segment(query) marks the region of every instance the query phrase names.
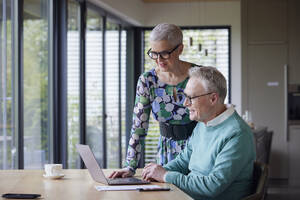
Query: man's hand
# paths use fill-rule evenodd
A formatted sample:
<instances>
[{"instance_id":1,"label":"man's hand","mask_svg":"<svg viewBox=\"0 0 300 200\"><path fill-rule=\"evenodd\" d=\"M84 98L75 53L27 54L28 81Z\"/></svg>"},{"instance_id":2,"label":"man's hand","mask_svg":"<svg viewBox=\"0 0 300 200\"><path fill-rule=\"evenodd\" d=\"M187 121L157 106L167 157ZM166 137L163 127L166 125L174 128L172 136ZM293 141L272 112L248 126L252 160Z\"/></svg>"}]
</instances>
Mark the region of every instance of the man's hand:
<instances>
[{"instance_id":1,"label":"man's hand","mask_svg":"<svg viewBox=\"0 0 300 200\"><path fill-rule=\"evenodd\" d=\"M130 177L134 175L134 173L128 169L124 168L126 169L122 169L117 171L113 171L113 173L109 175L108 179L109 178L123 178Z\"/></svg>"},{"instance_id":2,"label":"man's hand","mask_svg":"<svg viewBox=\"0 0 300 200\"><path fill-rule=\"evenodd\" d=\"M150 181L155 180L159 182L164 182L164 176L167 172L162 166L157 164L152 163L148 163L144 168L142 174L142 178L145 180Z\"/></svg>"}]
</instances>

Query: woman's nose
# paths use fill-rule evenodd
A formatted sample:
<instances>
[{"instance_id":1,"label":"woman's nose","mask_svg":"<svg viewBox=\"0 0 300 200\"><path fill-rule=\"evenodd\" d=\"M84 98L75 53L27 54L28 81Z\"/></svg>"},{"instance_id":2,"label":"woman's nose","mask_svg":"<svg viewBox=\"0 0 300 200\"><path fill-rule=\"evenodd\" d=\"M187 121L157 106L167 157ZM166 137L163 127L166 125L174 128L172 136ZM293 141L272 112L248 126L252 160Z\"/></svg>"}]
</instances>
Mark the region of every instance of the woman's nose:
<instances>
[{"instance_id":1,"label":"woman's nose","mask_svg":"<svg viewBox=\"0 0 300 200\"><path fill-rule=\"evenodd\" d=\"M186 97L183 104L186 108L187 107L191 104L189 104L188 101Z\"/></svg>"},{"instance_id":2,"label":"woman's nose","mask_svg":"<svg viewBox=\"0 0 300 200\"><path fill-rule=\"evenodd\" d=\"M164 60L160 54L158 54L157 60L160 61Z\"/></svg>"}]
</instances>

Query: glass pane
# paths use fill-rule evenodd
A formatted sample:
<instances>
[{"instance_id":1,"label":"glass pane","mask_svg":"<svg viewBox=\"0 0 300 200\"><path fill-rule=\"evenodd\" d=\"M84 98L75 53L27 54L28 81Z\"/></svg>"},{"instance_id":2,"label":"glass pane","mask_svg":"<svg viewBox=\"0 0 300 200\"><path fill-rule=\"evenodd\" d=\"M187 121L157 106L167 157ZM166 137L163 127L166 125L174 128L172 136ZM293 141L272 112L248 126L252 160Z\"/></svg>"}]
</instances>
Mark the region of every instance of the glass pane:
<instances>
[{"instance_id":1,"label":"glass pane","mask_svg":"<svg viewBox=\"0 0 300 200\"><path fill-rule=\"evenodd\" d=\"M68 26L67 45L68 53L67 51L68 59L68 105L68 168L79 168L80 164L78 154L76 150L76 146L75 145L79 143L79 135L80 131L79 120L80 119L79 114L79 104L80 98L79 91L80 91L79 87L80 79L79 81L80 73L80 57L79 50L80 46L79 33L80 22L79 21L79 5L77 1L73 0L68 0Z\"/></svg>"},{"instance_id":2,"label":"glass pane","mask_svg":"<svg viewBox=\"0 0 300 200\"><path fill-rule=\"evenodd\" d=\"M228 29L183 29L183 38L184 50L180 58L183 60L194 63L200 65L209 66L213 66L219 69L227 80L227 84L229 82L229 30ZM157 121L153 119L152 115L151 115L149 124L148 135L145 142L145 164L151 162L155 162L156 155L157 151L157 144L159 137L160 133L159 129L159 125ZM145 59L144 62L144 66L145 72L155 67L155 62L148 57L147 52L150 47L149 40L149 36L151 31L144 31L144 39L145 43L144 54ZM228 104L228 94L224 102ZM193 43L190 43L190 38L192 38ZM229 84L228 86L230 91Z\"/></svg>"},{"instance_id":3,"label":"glass pane","mask_svg":"<svg viewBox=\"0 0 300 200\"><path fill-rule=\"evenodd\" d=\"M219 71L220 70L225 77L228 84L229 82L229 30L227 29L184 29L183 32L183 42L185 46L184 50L181 56L181 59L190 62L200 65L216 67ZM228 94L225 100L225 103L228 103ZM192 46L189 41L192 37Z\"/></svg>"},{"instance_id":4,"label":"glass pane","mask_svg":"<svg viewBox=\"0 0 300 200\"><path fill-rule=\"evenodd\" d=\"M31 169L43 168L44 163L48 162L49 158L48 153L49 148L48 143L48 56L49 52L48 49L49 45L48 26L48 2L44 0L33 0L29 1L24 1L24 20L23 24L24 28L24 55L23 59L24 69L24 168Z\"/></svg>"},{"instance_id":5,"label":"glass pane","mask_svg":"<svg viewBox=\"0 0 300 200\"><path fill-rule=\"evenodd\" d=\"M152 162L156 163L157 146L160 134L159 125L159 123L154 119L152 115L150 115L149 123L148 134L145 140L145 164ZM147 71L151 69L156 66L154 61L148 57L147 52L150 47L149 40L150 32L152 31L145 31L144 34L145 47L144 52L145 61L144 62L144 70Z\"/></svg>"},{"instance_id":6,"label":"glass pane","mask_svg":"<svg viewBox=\"0 0 300 200\"><path fill-rule=\"evenodd\" d=\"M86 125L86 139L87 143L91 148L95 155L97 160L101 165L103 158L102 143L103 139L102 122L102 114L103 110L102 99L103 94L102 73L103 73L102 68L102 17L96 12L88 8L87 13L87 18L86 41Z\"/></svg>"},{"instance_id":7,"label":"glass pane","mask_svg":"<svg viewBox=\"0 0 300 200\"><path fill-rule=\"evenodd\" d=\"M126 152L126 108L126 64L126 59L127 55L126 54L126 49L127 51L126 45L127 31L123 30L121 34L121 103L121 125L122 129L121 130L122 136L121 140L122 150L122 161L125 160Z\"/></svg>"},{"instance_id":8,"label":"glass pane","mask_svg":"<svg viewBox=\"0 0 300 200\"><path fill-rule=\"evenodd\" d=\"M107 129L106 133L107 141L107 168L115 168L119 167L119 148L120 148L118 143L119 139L119 78L119 25L107 22L106 27L106 69L105 77L106 105L106 125Z\"/></svg>"},{"instance_id":9,"label":"glass pane","mask_svg":"<svg viewBox=\"0 0 300 200\"><path fill-rule=\"evenodd\" d=\"M12 62L12 36L11 7L11 1L4 1L0 0L0 81L0 144L0 169L11 169L17 167L15 162L14 162L17 157L16 151L15 138L13 115L13 85Z\"/></svg>"}]
</instances>

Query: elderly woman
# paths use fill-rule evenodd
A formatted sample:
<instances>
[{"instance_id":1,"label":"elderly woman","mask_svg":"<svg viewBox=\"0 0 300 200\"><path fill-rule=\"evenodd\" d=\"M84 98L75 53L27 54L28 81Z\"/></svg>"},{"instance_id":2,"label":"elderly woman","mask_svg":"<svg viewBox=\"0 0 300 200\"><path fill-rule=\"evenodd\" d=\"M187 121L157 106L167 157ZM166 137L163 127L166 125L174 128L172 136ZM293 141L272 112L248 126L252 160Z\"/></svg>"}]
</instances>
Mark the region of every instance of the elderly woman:
<instances>
[{"instance_id":1,"label":"elderly woman","mask_svg":"<svg viewBox=\"0 0 300 200\"><path fill-rule=\"evenodd\" d=\"M189 78L188 73L190 68L197 65L180 60L179 56L182 52L184 47L182 43L183 37L180 28L175 25L163 23L156 26L152 31L150 35L150 48L148 52L149 57L154 60L156 64L155 68L142 74L139 78L136 91L136 97L133 118L133 122L126 160L126 167L121 170L113 172L110 176L111 178L132 176L134 174L141 156L141 150L144 143L144 139L147 133L149 122L149 118L151 110L155 119L159 122L161 135L159 141L157 159L158 164L163 165L174 159L180 151L184 149L187 140L196 124L189 119L189 111L183 106L184 100L183 92Z\"/></svg>"}]
</instances>

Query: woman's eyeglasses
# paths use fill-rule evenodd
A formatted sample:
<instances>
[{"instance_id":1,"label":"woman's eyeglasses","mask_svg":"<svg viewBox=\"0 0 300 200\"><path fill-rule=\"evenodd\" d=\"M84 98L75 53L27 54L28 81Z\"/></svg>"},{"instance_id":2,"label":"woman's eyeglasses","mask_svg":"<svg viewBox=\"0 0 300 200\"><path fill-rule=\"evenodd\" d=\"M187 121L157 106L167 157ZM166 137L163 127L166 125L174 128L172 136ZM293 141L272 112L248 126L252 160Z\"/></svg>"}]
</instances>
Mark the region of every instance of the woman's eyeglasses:
<instances>
[{"instance_id":1,"label":"woman's eyeglasses","mask_svg":"<svg viewBox=\"0 0 300 200\"><path fill-rule=\"evenodd\" d=\"M147 54L148 54L150 58L155 60L159 58L160 57L162 59L169 59L172 52L174 52L180 45L179 43L177 46L170 51L166 51L158 52L151 51L151 47L148 51Z\"/></svg>"}]
</instances>

